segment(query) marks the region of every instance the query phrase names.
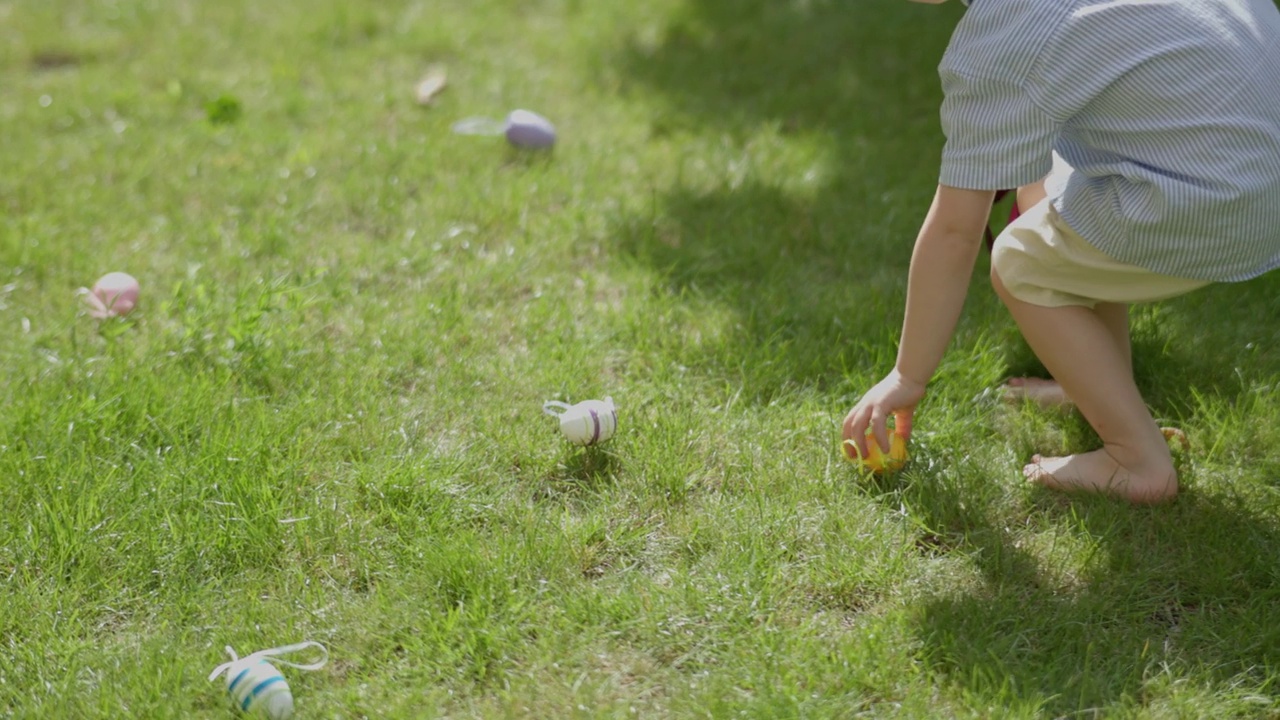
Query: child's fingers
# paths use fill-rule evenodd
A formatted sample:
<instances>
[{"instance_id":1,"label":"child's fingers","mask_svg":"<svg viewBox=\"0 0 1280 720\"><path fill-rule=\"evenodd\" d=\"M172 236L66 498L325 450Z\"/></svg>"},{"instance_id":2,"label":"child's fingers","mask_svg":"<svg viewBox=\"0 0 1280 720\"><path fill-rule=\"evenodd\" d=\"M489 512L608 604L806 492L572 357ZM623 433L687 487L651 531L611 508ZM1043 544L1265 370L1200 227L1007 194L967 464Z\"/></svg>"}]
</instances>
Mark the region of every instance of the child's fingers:
<instances>
[{"instance_id":1,"label":"child's fingers","mask_svg":"<svg viewBox=\"0 0 1280 720\"><path fill-rule=\"evenodd\" d=\"M870 414L864 406L860 405L851 410L845 420L843 435L843 440L846 445L846 455L849 443L853 445L857 452L857 457L867 457L868 449L866 443L866 430L870 422Z\"/></svg>"},{"instance_id":2,"label":"child's fingers","mask_svg":"<svg viewBox=\"0 0 1280 720\"><path fill-rule=\"evenodd\" d=\"M909 408L895 411L894 415L895 419L895 434L909 440L912 431L914 410L915 409Z\"/></svg>"},{"instance_id":3,"label":"child's fingers","mask_svg":"<svg viewBox=\"0 0 1280 720\"><path fill-rule=\"evenodd\" d=\"M882 453L887 454L890 452L890 443L886 426L887 420L887 413L878 402L872 409L871 418L871 429L877 443Z\"/></svg>"}]
</instances>

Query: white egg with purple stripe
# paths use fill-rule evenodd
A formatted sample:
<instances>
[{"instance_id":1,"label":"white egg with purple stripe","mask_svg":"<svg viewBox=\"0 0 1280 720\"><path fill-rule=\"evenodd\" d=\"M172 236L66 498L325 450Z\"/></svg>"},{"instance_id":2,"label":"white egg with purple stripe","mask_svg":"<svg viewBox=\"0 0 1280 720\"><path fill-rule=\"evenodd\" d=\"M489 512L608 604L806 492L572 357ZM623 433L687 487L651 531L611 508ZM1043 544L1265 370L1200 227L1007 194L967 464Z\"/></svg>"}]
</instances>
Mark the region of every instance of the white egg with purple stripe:
<instances>
[{"instance_id":1,"label":"white egg with purple stripe","mask_svg":"<svg viewBox=\"0 0 1280 720\"><path fill-rule=\"evenodd\" d=\"M288 684L281 672L271 663L272 658L283 665L306 670L320 669L327 660L327 650L317 642L308 642L257 652L239 659L231 647L225 649L233 659L215 669L208 678L212 680L225 673L228 693L239 710L247 714L275 720L287 720L294 715L294 700ZM318 647L324 652L323 658L316 663L299 664L278 660L277 656L313 646Z\"/></svg>"},{"instance_id":2,"label":"white egg with purple stripe","mask_svg":"<svg viewBox=\"0 0 1280 720\"><path fill-rule=\"evenodd\" d=\"M611 398L607 397L603 400L590 400L571 405L556 401L544 402L544 412L559 419L561 433L570 441L585 446L593 445L610 439L615 433L617 426L617 417L616 408Z\"/></svg>"}]
</instances>

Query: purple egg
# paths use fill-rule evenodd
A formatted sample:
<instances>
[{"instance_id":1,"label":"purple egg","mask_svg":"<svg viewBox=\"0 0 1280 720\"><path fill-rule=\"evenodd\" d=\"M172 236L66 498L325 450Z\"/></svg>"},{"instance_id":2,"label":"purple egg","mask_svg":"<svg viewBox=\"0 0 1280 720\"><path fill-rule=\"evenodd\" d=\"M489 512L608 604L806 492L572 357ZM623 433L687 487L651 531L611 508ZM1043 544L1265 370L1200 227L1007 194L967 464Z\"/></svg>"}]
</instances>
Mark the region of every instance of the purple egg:
<instances>
[{"instance_id":1,"label":"purple egg","mask_svg":"<svg viewBox=\"0 0 1280 720\"><path fill-rule=\"evenodd\" d=\"M545 118L528 110L515 110L509 114L506 121L505 136L511 144L519 147L541 149L550 148L555 144L556 136L554 126Z\"/></svg>"}]
</instances>

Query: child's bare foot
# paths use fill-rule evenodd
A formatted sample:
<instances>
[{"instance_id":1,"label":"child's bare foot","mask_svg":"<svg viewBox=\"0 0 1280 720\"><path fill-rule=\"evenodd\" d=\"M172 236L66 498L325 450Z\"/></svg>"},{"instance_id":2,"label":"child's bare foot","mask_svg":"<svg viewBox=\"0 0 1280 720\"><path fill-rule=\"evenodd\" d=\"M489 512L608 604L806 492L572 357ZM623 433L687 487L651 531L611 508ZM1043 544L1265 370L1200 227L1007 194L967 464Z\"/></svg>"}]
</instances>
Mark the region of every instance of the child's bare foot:
<instances>
[{"instance_id":1,"label":"child's bare foot","mask_svg":"<svg viewBox=\"0 0 1280 720\"><path fill-rule=\"evenodd\" d=\"M1092 492L1119 497L1136 504L1153 504L1172 499L1176 495L1178 488L1176 472L1170 463L1155 462L1140 472L1132 471L1122 466L1105 449L1063 457L1046 457L1036 454L1023 470L1025 477L1053 490Z\"/></svg>"},{"instance_id":2,"label":"child's bare foot","mask_svg":"<svg viewBox=\"0 0 1280 720\"><path fill-rule=\"evenodd\" d=\"M1022 400L1032 401L1043 407L1049 408L1056 407L1069 407L1074 405L1058 382L1050 379L1014 377L1008 380L1002 388L1002 397L1009 402L1016 402Z\"/></svg>"}]
</instances>

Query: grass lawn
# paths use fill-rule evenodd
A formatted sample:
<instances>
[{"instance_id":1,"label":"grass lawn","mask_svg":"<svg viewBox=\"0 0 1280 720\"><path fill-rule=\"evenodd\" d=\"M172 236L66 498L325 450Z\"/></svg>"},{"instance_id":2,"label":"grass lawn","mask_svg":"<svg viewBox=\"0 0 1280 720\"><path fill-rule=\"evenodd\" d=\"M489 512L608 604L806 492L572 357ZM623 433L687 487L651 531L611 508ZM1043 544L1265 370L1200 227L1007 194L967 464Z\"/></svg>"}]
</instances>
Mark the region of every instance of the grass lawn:
<instances>
[{"instance_id":1,"label":"grass lawn","mask_svg":"<svg viewBox=\"0 0 1280 720\"><path fill-rule=\"evenodd\" d=\"M1021 482L1019 468L1032 451L1091 450L1096 439L1078 416L1002 406L989 392L1010 374L1040 371L978 268L959 335L918 415L908 468L884 479L864 478L838 454L839 420L893 361L911 243L933 191L940 148L938 61L961 7L882 2L731 0L276 0L0 0L0 716L19 718L232 718L223 685L205 679L231 644L240 654L309 639L327 644L331 662L316 673L285 669L302 718L1280 717L1280 273L1134 311L1138 380L1156 415L1189 435L1180 498L1155 510L1049 493ZM455 121L530 108L555 121L561 138L553 153L516 152L500 138L453 135ZM618 436L586 451L566 443L541 403L608 397L619 405ZM115 269L139 278L143 300L134 314L100 323L86 315L76 289ZM433 62L449 68L449 86L430 108L416 105L413 85Z\"/></svg>"}]
</instances>

